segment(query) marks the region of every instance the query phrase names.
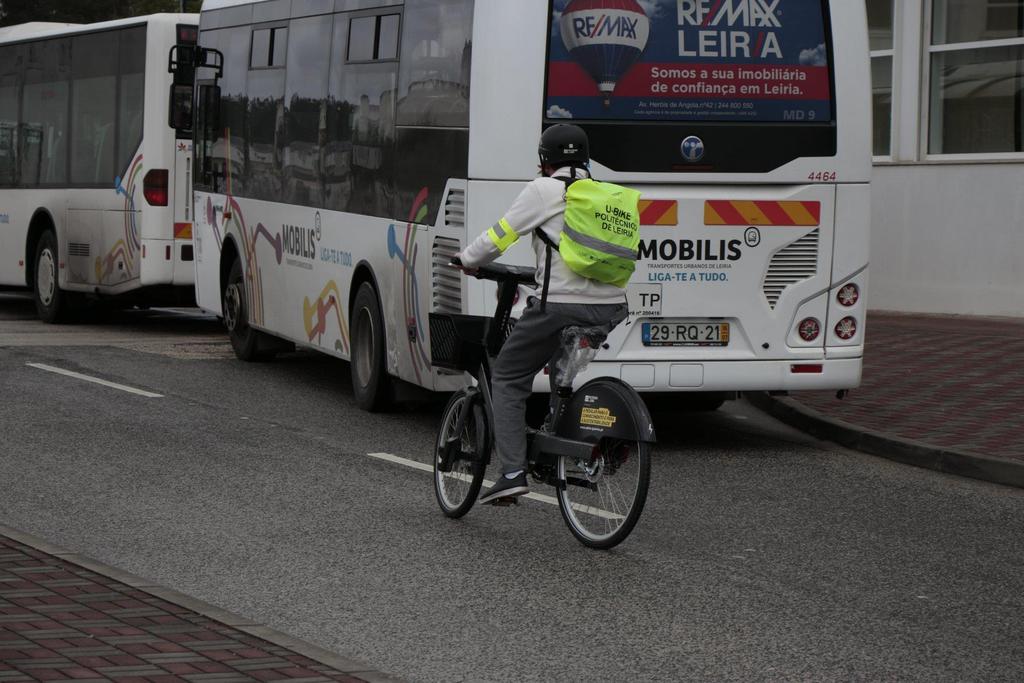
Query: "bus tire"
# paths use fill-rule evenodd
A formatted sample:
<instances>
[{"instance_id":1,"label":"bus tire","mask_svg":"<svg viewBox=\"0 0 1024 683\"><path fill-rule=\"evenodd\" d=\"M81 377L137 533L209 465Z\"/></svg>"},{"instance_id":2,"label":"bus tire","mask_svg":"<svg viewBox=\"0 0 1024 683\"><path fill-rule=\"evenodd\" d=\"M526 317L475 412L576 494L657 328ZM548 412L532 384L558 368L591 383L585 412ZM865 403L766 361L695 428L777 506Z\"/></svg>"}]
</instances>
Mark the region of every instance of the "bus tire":
<instances>
[{"instance_id":1,"label":"bus tire","mask_svg":"<svg viewBox=\"0 0 1024 683\"><path fill-rule=\"evenodd\" d=\"M42 233L36 246L33 279L33 297L38 316L43 322L51 324L62 322L67 319L70 307L70 295L59 288L59 254L56 235L52 229L47 229Z\"/></svg>"},{"instance_id":2,"label":"bus tire","mask_svg":"<svg viewBox=\"0 0 1024 683\"><path fill-rule=\"evenodd\" d=\"M351 361L350 365L354 397L358 407L369 412L378 412L387 409L391 402L391 387L385 361L385 343L383 319L375 287L369 282L363 282L358 288L353 304L352 319Z\"/></svg>"},{"instance_id":3,"label":"bus tire","mask_svg":"<svg viewBox=\"0 0 1024 683\"><path fill-rule=\"evenodd\" d=\"M222 297L223 320L234 352L238 359L249 362L258 362L271 360L276 354L272 346L263 340L264 334L252 328L249 323L244 278L240 260L236 258L232 263Z\"/></svg>"}]
</instances>

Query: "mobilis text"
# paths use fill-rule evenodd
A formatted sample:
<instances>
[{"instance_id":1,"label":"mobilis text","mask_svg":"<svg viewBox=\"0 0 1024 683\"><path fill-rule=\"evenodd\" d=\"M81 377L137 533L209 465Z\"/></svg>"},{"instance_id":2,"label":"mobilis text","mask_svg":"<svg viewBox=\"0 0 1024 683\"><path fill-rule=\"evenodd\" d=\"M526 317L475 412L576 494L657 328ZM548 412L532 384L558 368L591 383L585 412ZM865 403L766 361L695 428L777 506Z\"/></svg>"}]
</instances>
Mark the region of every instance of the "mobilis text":
<instances>
[{"instance_id":1,"label":"mobilis text","mask_svg":"<svg viewBox=\"0 0 1024 683\"><path fill-rule=\"evenodd\" d=\"M638 252L639 260L666 261L738 261L742 256L742 241L738 239L728 240L716 240L706 239L700 240L681 239L677 240L641 240Z\"/></svg>"},{"instance_id":2,"label":"mobilis text","mask_svg":"<svg viewBox=\"0 0 1024 683\"><path fill-rule=\"evenodd\" d=\"M282 233L284 250L290 255L307 259L313 259L316 255L316 234L314 230L309 228L291 225L282 225Z\"/></svg>"}]
</instances>

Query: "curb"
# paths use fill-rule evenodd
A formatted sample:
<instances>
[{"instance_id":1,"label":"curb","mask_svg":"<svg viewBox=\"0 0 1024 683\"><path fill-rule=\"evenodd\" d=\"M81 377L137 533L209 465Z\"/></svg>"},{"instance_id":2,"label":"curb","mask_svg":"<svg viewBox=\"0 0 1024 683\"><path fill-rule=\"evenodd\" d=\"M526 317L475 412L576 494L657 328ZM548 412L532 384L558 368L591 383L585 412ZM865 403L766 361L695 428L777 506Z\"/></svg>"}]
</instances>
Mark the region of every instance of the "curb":
<instances>
[{"instance_id":1,"label":"curb","mask_svg":"<svg viewBox=\"0 0 1024 683\"><path fill-rule=\"evenodd\" d=\"M905 464L955 475L1024 489L1024 463L961 451L941 448L865 429L825 415L801 404L792 398L774 397L765 392L745 392L744 396L752 405L785 423L811 435L856 450Z\"/></svg>"},{"instance_id":2,"label":"curb","mask_svg":"<svg viewBox=\"0 0 1024 683\"><path fill-rule=\"evenodd\" d=\"M171 589L90 558L57 546L25 532L0 524L0 535L83 568L219 622L229 627L287 649L347 675L361 679L369 683L400 683L400 679L370 668L357 660L342 656L259 623Z\"/></svg>"}]
</instances>

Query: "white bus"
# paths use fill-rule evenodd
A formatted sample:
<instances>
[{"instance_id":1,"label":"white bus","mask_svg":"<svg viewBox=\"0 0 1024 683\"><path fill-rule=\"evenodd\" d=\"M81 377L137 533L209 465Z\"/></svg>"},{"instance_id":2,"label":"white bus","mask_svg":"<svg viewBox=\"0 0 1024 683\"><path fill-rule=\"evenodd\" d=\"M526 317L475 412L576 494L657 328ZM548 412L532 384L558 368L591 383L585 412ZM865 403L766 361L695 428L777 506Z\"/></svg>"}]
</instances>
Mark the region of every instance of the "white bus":
<instances>
[{"instance_id":1,"label":"white bus","mask_svg":"<svg viewBox=\"0 0 1024 683\"><path fill-rule=\"evenodd\" d=\"M59 322L86 294L103 297L134 294L121 299L142 303L191 300L194 282L190 196L191 126L171 127L169 116L188 114L190 99L176 100L180 111L172 111L171 96L174 78L168 73L169 53L176 43L196 42L197 15L156 15L87 25L28 24L0 29L0 286L32 287L39 317L48 322ZM182 75L177 89L192 92L187 74Z\"/></svg>"},{"instance_id":2,"label":"white bus","mask_svg":"<svg viewBox=\"0 0 1024 683\"><path fill-rule=\"evenodd\" d=\"M491 314L494 286L461 277L445 263L463 246L493 224L537 171L537 141L544 126L571 119L590 135L594 177L638 188L643 194L641 259L628 290L631 317L616 329L588 373L617 376L643 392L692 392L717 399L744 390L847 389L860 383L866 306L871 155L870 77L865 6L860 0L385 0L274 1L206 0L200 19L200 45L223 53L223 79L200 68L196 134L197 296L200 306L225 318L237 354L245 360L271 356L283 340L350 360L356 400L364 408L380 407L394 378L432 389L451 389L462 381L431 365L430 312ZM534 261L528 239L519 241L503 258L524 264Z\"/></svg>"}]
</instances>

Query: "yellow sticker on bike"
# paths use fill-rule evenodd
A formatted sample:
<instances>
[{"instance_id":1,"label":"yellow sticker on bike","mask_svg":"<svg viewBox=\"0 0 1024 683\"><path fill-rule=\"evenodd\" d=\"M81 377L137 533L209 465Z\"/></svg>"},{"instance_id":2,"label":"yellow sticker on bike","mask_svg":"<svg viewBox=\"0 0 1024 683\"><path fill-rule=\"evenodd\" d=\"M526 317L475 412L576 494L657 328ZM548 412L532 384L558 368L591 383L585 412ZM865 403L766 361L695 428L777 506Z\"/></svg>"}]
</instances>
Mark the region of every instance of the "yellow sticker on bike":
<instances>
[{"instance_id":1,"label":"yellow sticker on bike","mask_svg":"<svg viewBox=\"0 0 1024 683\"><path fill-rule=\"evenodd\" d=\"M611 414L608 408L594 408L584 407L581 412L580 425L587 425L603 427L612 427L618 418Z\"/></svg>"}]
</instances>

